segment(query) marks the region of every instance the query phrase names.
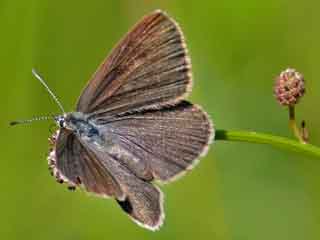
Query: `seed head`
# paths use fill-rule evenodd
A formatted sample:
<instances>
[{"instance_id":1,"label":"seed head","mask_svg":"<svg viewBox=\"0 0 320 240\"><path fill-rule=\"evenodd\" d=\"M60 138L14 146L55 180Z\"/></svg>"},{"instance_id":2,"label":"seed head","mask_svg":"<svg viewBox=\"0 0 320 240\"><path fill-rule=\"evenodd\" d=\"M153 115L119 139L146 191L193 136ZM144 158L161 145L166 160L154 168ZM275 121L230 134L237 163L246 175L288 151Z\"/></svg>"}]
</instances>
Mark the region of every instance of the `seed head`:
<instances>
[{"instance_id":1,"label":"seed head","mask_svg":"<svg viewBox=\"0 0 320 240\"><path fill-rule=\"evenodd\" d=\"M274 88L274 93L277 100L281 105L286 106L292 106L298 103L299 99L304 95L305 91L305 89L304 78L302 74L298 72L294 69L288 68L279 75L276 79L275 85Z\"/></svg>"}]
</instances>

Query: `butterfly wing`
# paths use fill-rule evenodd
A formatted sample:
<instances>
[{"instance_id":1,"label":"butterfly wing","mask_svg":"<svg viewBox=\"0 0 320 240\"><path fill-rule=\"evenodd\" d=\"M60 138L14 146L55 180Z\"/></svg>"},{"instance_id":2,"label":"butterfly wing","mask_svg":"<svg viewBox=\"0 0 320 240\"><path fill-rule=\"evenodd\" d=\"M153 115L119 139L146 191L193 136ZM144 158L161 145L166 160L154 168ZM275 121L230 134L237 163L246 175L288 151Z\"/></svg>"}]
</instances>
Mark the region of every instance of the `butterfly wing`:
<instances>
[{"instance_id":1,"label":"butterfly wing","mask_svg":"<svg viewBox=\"0 0 320 240\"><path fill-rule=\"evenodd\" d=\"M87 142L83 140L79 140L74 134L64 129L60 129L57 135L51 140L54 145L54 149L49 156L50 165L55 176L60 180L62 180L72 186L82 185L87 191L103 196L114 196L121 208L136 222L142 226L152 230L156 230L162 225L164 216L163 210L162 193L158 188L154 186L149 182L142 179L134 174L114 156L103 150L91 142Z\"/></svg>"},{"instance_id":2,"label":"butterfly wing","mask_svg":"<svg viewBox=\"0 0 320 240\"><path fill-rule=\"evenodd\" d=\"M155 186L151 183L137 176L119 159L120 155L118 154L114 154L114 151L108 151L107 148L99 148L91 142L87 142L86 147L93 151L103 165L109 169L113 174L117 180L124 194L124 198L120 199L116 199L121 208L138 224L151 230L156 230L162 225L164 217L163 209L162 192Z\"/></svg>"},{"instance_id":3,"label":"butterfly wing","mask_svg":"<svg viewBox=\"0 0 320 240\"><path fill-rule=\"evenodd\" d=\"M95 154L83 145L73 133L64 129L59 129L57 135L53 140L54 148L49 156L49 159L52 170L57 179L66 182L72 186L82 185L87 191L103 196L114 196L119 199L123 199L123 193L119 185L116 180L101 163Z\"/></svg>"},{"instance_id":4,"label":"butterfly wing","mask_svg":"<svg viewBox=\"0 0 320 240\"><path fill-rule=\"evenodd\" d=\"M105 137L112 139L118 150L109 150L109 153L117 157L119 162L127 166L135 174L141 178L148 179L140 175L142 172L146 176L151 176L155 179L165 182L172 180L194 166L199 156L203 155L207 148L209 143L213 136L212 129L212 125L206 113L199 108L199 107L185 101L183 101L177 105L157 110L148 110L141 112L132 113L107 119L103 118L96 119Z\"/></svg>"},{"instance_id":5,"label":"butterfly wing","mask_svg":"<svg viewBox=\"0 0 320 240\"><path fill-rule=\"evenodd\" d=\"M191 79L190 62L187 52L182 33L176 22L160 11L155 12L143 18L125 37L115 48L98 69L84 90L77 103L77 111L85 113L104 114L110 114L143 109L158 108L165 105L176 103L183 98L191 87Z\"/></svg>"}]
</instances>

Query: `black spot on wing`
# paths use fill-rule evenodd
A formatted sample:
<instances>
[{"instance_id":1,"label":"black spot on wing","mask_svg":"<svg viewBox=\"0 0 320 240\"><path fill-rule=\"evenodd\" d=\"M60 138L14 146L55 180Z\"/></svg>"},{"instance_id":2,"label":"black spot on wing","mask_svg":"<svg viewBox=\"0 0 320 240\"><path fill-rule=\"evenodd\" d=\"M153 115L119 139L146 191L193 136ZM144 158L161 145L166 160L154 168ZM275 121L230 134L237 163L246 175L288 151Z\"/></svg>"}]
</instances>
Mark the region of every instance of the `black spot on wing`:
<instances>
[{"instance_id":1,"label":"black spot on wing","mask_svg":"<svg viewBox=\"0 0 320 240\"><path fill-rule=\"evenodd\" d=\"M125 201L121 201L117 200L118 203L123 210L129 214L131 214L133 212L133 208L131 204L128 199L123 200Z\"/></svg>"}]
</instances>

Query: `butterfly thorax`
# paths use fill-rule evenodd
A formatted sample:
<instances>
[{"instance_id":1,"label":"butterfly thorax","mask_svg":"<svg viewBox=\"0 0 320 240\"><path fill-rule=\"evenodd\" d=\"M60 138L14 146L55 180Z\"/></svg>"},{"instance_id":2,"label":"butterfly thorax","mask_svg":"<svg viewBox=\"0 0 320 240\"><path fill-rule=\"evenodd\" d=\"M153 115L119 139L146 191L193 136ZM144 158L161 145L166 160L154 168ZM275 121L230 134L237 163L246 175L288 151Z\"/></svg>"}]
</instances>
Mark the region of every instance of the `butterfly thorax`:
<instances>
[{"instance_id":1,"label":"butterfly thorax","mask_svg":"<svg viewBox=\"0 0 320 240\"><path fill-rule=\"evenodd\" d=\"M56 118L57 123L60 128L64 128L70 131L71 131L81 139L88 141L100 142L103 141L103 140L100 133L98 129L94 123L88 119L86 115L80 112L73 112L62 115Z\"/></svg>"}]
</instances>

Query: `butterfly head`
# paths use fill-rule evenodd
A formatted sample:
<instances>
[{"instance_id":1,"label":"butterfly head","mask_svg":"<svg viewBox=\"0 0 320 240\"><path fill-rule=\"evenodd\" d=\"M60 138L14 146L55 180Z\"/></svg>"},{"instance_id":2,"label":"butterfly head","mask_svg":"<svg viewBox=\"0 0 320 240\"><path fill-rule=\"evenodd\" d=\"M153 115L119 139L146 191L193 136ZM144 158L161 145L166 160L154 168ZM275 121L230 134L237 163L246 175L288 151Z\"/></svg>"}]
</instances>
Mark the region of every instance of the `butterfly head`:
<instances>
[{"instance_id":1,"label":"butterfly head","mask_svg":"<svg viewBox=\"0 0 320 240\"><path fill-rule=\"evenodd\" d=\"M74 116L74 113L66 113L62 115L55 116L54 119L58 127L61 128L67 129L73 131L75 129L75 125L76 119Z\"/></svg>"},{"instance_id":2,"label":"butterfly head","mask_svg":"<svg viewBox=\"0 0 320 240\"><path fill-rule=\"evenodd\" d=\"M55 121L57 125L59 128L63 128L77 133L82 133L92 130L90 129L94 127L87 121L86 117L83 113L77 112L69 112L71 113L67 113L55 117Z\"/></svg>"},{"instance_id":3,"label":"butterfly head","mask_svg":"<svg viewBox=\"0 0 320 240\"><path fill-rule=\"evenodd\" d=\"M54 119L59 128L66 128L66 118L67 114L63 114L65 115L56 116Z\"/></svg>"}]
</instances>

